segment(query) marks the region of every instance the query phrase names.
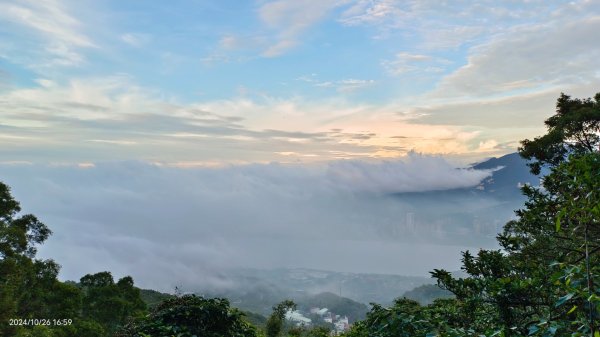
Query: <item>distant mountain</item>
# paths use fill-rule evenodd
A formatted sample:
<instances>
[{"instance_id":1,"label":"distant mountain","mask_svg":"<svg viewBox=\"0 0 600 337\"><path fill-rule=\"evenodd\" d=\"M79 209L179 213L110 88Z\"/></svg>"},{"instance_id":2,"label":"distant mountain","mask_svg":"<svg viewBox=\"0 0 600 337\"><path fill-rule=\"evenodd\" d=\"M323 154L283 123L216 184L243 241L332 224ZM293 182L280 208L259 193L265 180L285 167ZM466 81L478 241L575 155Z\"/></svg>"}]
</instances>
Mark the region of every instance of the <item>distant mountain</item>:
<instances>
[{"instance_id":1,"label":"distant mountain","mask_svg":"<svg viewBox=\"0 0 600 337\"><path fill-rule=\"evenodd\" d=\"M164 293L149 289L140 289L140 295L142 299L146 304L149 308L153 308L165 300L173 298L175 295ZM246 320L255 326L262 327L266 324L267 318L260 314L254 312L242 310ZM237 307L234 304L233 307Z\"/></svg>"},{"instance_id":2,"label":"distant mountain","mask_svg":"<svg viewBox=\"0 0 600 337\"><path fill-rule=\"evenodd\" d=\"M306 312L309 312L311 308L326 308L332 313L348 317L350 322L351 323L365 318L369 308L366 304L357 302L348 298L342 297L330 292L326 292L318 294L300 298L295 300L299 309Z\"/></svg>"},{"instance_id":3,"label":"distant mountain","mask_svg":"<svg viewBox=\"0 0 600 337\"><path fill-rule=\"evenodd\" d=\"M521 197L519 186L526 184L537 186L540 182L540 177L531 174L527 165L527 161L521 157L518 153L513 153L497 158L492 158L483 162L473 165L472 168L480 170L487 169L491 169L495 170L490 178L485 179L480 187L485 191L489 193L494 193L502 198Z\"/></svg>"},{"instance_id":4,"label":"distant mountain","mask_svg":"<svg viewBox=\"0 0 600 337\"><path fill-rule=\"evenodd\" d=\"M366 304L358 302L348 298L342 297L330 292L326 292L315 294L309 294L302 292L285 292L278 288L250 287L250 289L233 289L226 291L198 294L207 297L217 297L226 298L230 301L232 306L242 310L247 320L257 326L264 326L268 317L271 313L273 306L285 299L293 299L301 311L308 313L313 308L326 308L331 312L335 314L348 317L350 322L364 319L369 308ZM140 289L141 298L150 308L154 307L163 301L174 297L174 295L160 292L148 289Z\"/></svg>"},{"instance_id":5,"label":"distant mountain","mask_svg":"<svg viewBox=\"0 0 600 337\"><path fill-rule=\"evenodd\" d=\"M148 289L140 289L140 295L141 299L145 302L148 307L150 308L154 307L159 304L165 300L169 299L174 297L174 295L159 292L154 290Z\"/></svg>"},{"instance_id":6,"label":"distant mountain","mask_svg":"<svg viewBox=\"0 0 600 337\"><path fill-rule=\"evenodd\" d=\"M267 321L267 317L264 316L257 313L241 310L244 315L246 320L250 323L256 327L265 327Z\"/></svg>"},{"instance_id":7,"label":"distant mountain","mask_svg":"<svg viewBox=\"0 0 600 337\"><path fill-rule=\"evenodd\" d=\"M421 241L431 243L490 246L494 245L497 233L501 231L504 224L515 217L514 211L523 207L525 199L519 187L524 184L539 185L540 177L530 174L526 161L515 152L498 158L492 158L471 166L472 169L483 170L491 170L490 175L476 187L434 191L407 193L397 193L392 195L397 201L398 217L392 222L380 228L382 237L392 240Z\"/></svg>"},{"instance_id":8,"label":"distant mountain","mask_svg":"<svg viewBox=\"0 0 600 337\"><path fill-rule=\"evenodd\" d=\"M321 305L337 306L344 302L350 311L336 313L354 317L357 311L356 306L351 303L367 304L372 302L384 304L388 304L405 292L423 284L434 282L430 278L394 275L347 273L306 269L287 269L283 268L264 270L258 269L244 268L229 271L220 276L228 281L229 286L225 288L209 288L197 289L193 292L209 297L223 297L229 299L232 304L240 309L258 313L266 316L270 314L273 306L286 298L294 300L299 304L309 306L321 301ZM330 295L323 294L336 294L335 299Z\"/></svg>"}]
</instances>

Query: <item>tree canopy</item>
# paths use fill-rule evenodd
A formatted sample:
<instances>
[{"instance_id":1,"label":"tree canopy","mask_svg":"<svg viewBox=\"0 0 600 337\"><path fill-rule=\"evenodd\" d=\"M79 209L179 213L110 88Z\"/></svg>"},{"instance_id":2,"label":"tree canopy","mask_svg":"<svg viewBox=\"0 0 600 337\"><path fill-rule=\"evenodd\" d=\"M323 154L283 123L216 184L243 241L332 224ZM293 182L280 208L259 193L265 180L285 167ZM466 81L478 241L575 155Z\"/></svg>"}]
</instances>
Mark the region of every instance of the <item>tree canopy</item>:
<instances>
[{"instance_id":1,"label":"tree canopy","mask_svg":"<svg viewBox=\"0 0 600 337\"><path fill-rule=\"evenodd\" d=\"M533 174L539 174L543 165L554 167L567 160L569 154L580 155L600 151L600 93L595 94L595 98L577 99L561 93L556 105L556 113L545 121L548 132L544 135L537 137L532 140L527 139L522 141L519 151L522 157L534 160L530 165Z\"/></svg>"},{"instance_id":2,"label":"tree canopy","mask_svg":"<svg viewBox=\"0 0 600 337\"><path fill-rule=\"evenodd\" d=\"M36 259L37 247L45 242L51 234L50 229L32 214L21 214L20 204L12 196L8 186L0 182L0 336L43 337L98 337L111 336L114 331L125 324L130 317L135 317L145 314L146 307L131 277L127 276L114 283L111 272L102 272L83 276L79 284L72 282L62 282L58 280L60 266L53 260ZM10 324L13 319L27 320L31 319L44 320L44 324Z\"/></svg>"},{"instance_id":3,"label":"tree canopy","mask_svg":"<svg viewBox=\"0 0 600 337\"><path fill-rule=\"evenodd\" d=\"M134 320L117 333L118 337L176 336L181 337L192 337L196 336L211 337L256 337L256 329L245 321L241 312L230 306L228 301L224 299L207 299L193 295L184 295L184 296L168 299L153 309L149 315Z\"/></svg>"}]
</instances>

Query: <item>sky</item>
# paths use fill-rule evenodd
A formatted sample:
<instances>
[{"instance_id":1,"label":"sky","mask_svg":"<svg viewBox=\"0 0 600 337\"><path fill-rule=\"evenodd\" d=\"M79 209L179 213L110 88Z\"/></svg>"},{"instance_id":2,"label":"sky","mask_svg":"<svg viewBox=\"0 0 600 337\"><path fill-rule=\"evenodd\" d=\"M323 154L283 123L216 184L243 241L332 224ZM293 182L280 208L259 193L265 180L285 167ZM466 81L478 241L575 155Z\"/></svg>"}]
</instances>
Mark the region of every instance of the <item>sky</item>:
<instances>
[{"instance_id":1,"label":"sky","mask_svg":"<svg viewBox=\"0 0 600 337\"><path fill-rule=\"evenodd\" d=\"M439 190L476 185L490 173L455 169L459 166L516 151L520 140L544 134L543 121L553 113L556 99L561 92L577 97L592 97L600 87L600 43L600 2L591 0L566 1L292 0L217 0L132 1L0 0L0 180L9 183L27 211L36 211L56 232L43 253L61 257L64 277L73 278L90 268L112 268L126 274L134 264L123 261L133 253L114 249L114 241L159 255L158 242L169 235L155 228L169 226L183 238L198 240L189 246L212 259L232 261L244 251L270 246L259 242L249 249L236 227L248 212L256 212L254 232L292 240L297 227L318 231L308 219L286 222L300 214L293 206L303 194L310 220L334 217L331 222L317 221L333 235L347 219L330 215L356 209L356 198L395 192ZM424 269L456 259L461 248L452 246L444 261L433 255L419 265L390 271L424 274ZM394 216L374 202L365 212L375 219ZM305 260L297 265L332 268L333 264ZM382 271L389 261L369 270L368 263L353 267L359 271ZM174 260L193 271L183 252ZM89 228L87 240L76 228ZM283 205L274 211L269 205L279 200ZM114 211L114 226L104 217ZM261 252L253 261L268 261ZM174 211L178 220L168 225ZM283 265L283 260L261 265Z\"/></svg>"}]
</instances>

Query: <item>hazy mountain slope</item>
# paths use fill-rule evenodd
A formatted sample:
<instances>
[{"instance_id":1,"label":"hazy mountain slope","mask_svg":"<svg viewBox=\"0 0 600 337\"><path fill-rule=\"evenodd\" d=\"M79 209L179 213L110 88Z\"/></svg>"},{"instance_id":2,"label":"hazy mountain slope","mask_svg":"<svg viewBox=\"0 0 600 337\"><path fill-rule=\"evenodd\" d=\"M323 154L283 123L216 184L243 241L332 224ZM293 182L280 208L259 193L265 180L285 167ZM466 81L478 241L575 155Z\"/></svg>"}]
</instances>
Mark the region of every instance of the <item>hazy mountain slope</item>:
<instances>
[{"instance_id":1,"label":"hazy mountain slope","mask_svg":"<svg viewBox=\"0 0 600 337\"><path fill-rule=\"evenodd\" d=\"M525 160L520 157L518 153L513 153L497 158L493 158L477 164L472 167L475 169L496 169L493 173L492 177L484 180L482 186L486 192L495 194L502 198L506 198L521 197L519 186L523 184L539 185L540 177L531 174Z\"/></svg>"},{"instance_id":2,"label":"hazy mountain slope","mask_svg":"<svg viewBox=\"0 0 600 337\"><path fill-rule=\"evenodd\" d=\"M335 314L346 316L348 317L350 322L364 319L369 308L366 304L357 302L348 298L342 297L330 292L325 292L318 294L304 297L296 300L299 309L307 312L312 308L327 308L331 312Z\"/></svg>"},{"instance_id":3,"label":"hazy mountain slope","mask_svg":"<svg viewBox=\"0 0 600 337\"><path fill-rule=\"evenodd\" d=\"M229 299L233 305L242 309L266 315L270 314L273 305L288 298L306 303L312 296L322 293L333 293L339 298L343 297L359 303L367 304L371 302L382 303L390 303L405 292L425 283L433 283L432 279L426 277L374 274L346 273L305 269L286 269L282 268L267 270L244 268L229 271L220 276L228 280L228 287L215 288L195 289L194 292L210 297L224 297Z\"/></svg>"},{"instance_id":4,"label":"hazy mountain slope","mask_svg":"<svg viewBox=\"0 0 600 337\"><path fill-rule=\"evenodd\" d=\"M455 296L452 293L446 290L444 290L433 284L426 284L421 286L420 286L413 289L404 293L402 296L403 297L414 300L418 302L423 305L427 305L432 303L436 299L447 298L451 298Z\"/></svg>"},{"instance_id":5,"label":"hazy mountain slope","mask_svg":"<svg viewBox=\"0 0 600 337\"><path fill-rule=\"evenodd\" d=\"M477 186L470 188L455 189L414 193L399 193L391 195L397 200L398 217L396 221L381 227L382 236L393 240L420 241L455 245L490 246L495 244L495 237L505 223L514 217L514 211L522 207L525 199L520 190L520 186L526 183L538 186L540 178L531 174L525 160L516 153L512 153L498 158L489 159L472 166L473 169L484 170L491 170L490 177L486 178Z\"/></svg>"},{"instance_id":6,"label":"hazy mountain slope","mask_svg":"<svg viewBox=\"0 0 600 337\"><path fill-rule=\"evenodd\" d=\"M164 293L149 289L140 289L140 295L141 299L145 302L147 306L151 308L157 305L163 301L173 297L174 295Z\"/></svg>"}]
</instances>

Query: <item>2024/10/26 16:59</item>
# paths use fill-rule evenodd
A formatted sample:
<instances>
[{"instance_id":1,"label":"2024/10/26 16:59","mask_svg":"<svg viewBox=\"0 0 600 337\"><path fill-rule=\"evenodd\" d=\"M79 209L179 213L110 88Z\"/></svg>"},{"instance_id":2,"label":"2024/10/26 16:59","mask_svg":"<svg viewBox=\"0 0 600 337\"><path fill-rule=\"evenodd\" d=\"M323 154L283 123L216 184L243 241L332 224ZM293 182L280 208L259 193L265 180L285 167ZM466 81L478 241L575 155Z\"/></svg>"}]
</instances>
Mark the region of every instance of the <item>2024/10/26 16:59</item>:
<instances>
[{"instance_id":1,"label":"2024/10/26 16:59","mask_svg":"<svg viewBox=\"0 0 600 337\"><path fill-rule=\"evenodd\" d=\"M72 325L73 321L72 319L36 319L30 318L28 319L9 319L9 325L14 326L34 326L38 325L53 326Z\"/></svg>"}]
</instances>

